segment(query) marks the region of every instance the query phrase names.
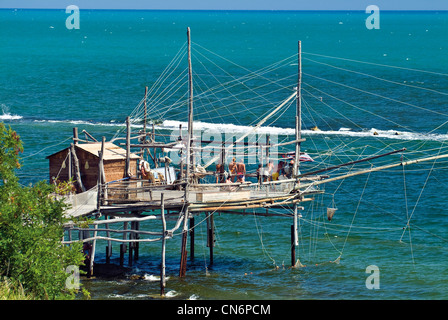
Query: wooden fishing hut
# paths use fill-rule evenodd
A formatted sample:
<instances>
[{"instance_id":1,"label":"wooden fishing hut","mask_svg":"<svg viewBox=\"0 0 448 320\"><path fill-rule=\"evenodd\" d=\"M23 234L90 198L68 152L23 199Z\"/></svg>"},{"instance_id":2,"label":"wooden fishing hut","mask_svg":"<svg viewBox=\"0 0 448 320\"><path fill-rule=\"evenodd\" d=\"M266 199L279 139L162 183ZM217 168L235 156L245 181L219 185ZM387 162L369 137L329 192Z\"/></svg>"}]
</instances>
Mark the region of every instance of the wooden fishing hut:
<instances>
[{"instance_id":1,"label":"wooden fishing hut","mask_svg":"<svg viewBox=\"0 0 448 320\"><path fill-rule=\"evenodd\" d=\"M77 193L83 192L97 186L99 176L98 171L100 159L99 152L101 151L102 143L97 141L86 143L78 143L77 131L74 127L74 142L71 146L57 152L48 156L49 164L50 183L65 182L72 180L75 184ZM127 157L126 150L110 142L104 143L104 153L102 157L104 172L104 182L118 181L131 175L136 175L138 165L138 161L141 157L135 154L129 154L129 165L127 162Z\"/></svg>"},{"instance_id":2,"label":"wooden fishing hut","mask_svg":"<svg viewBox=\"0 0 448 320\"><path fill-rule=\"evenodd\" d=\"M290 213L279 216L293 218L291 229L291 265L296 265L295 248L298 242L297 227L298 210L304 209L297 204L313 199L305 196L320 192L313 189L304 192L294 189L298 182L295 178L298 168L298 160L295 167L293 179L283 181L280 187L273 187L274 182L261 182L209 183L201 183L200 178L212 173L196 164L195 154L201 147L193 134L193 102L190 29L188 27L188 70L189 76L188 117L188 134L171 143L160 143L155 141L155 133L146 133L146 102L145 100L144 130L137 135L132 136L129 116L126 121L126 138L125 149L106 141L80 144L75 129L74 142L70 147L49 156L51 181L57 177L59 181L67 181L73 176L78 183L81 193L66 198L72 205L67 214L73 221L66 224L68 241L64 238L63 243L68 244L79 240L92 245L89 255L89 274L92 274L97 240L107 240L106 253L106 262L110 261L112 242L120 242L120 264L123 265L124 255L129 245L129 264L132 264L132 253L138 258L138 243L162 241L161 292L163 296L165 285L165 250L166 240L171 238L178 229L182 238L179 277L185 277L187 262L187 239L190 234L190 259L194 259L194 217L202 213L206 215L208 245L210 249L210 263L213 264L214 230L214 213L247 214L245 210L260 209L251 213L266 216L274 216L278 214L268 212L270 208L284 208L289 206L293 209ZM154 162L149 173L169 171L170 159L157 159L154 152L158 148L173 148L180 142L184 147L181 152L186 152L186 156L181 162L175 180L160 179L156 181L145 178L140 173L141 167L140 156L131 154L131 148L138 149L140 154L148 153ZM140 230L140 222L158 219L162 221L163 228L158 233ZM299 88L255 127L254 131L288 102L295 98L300 101L300 73L299 76ZM295 144L296 154L300 155L300 143L305 140L300 137L300 102L296 122L297 135L294 140L284 144ZM92 217L96 220L87 227L74 222L77 217ZM174 227L167 230L166 217L176 220ZM226 146L223 145L222 154L205 165L206 168L220 157L223 162ZM123 223L123 229L109 227L118 223ZM79 231L78 239L72 239L72 231ZM240 143L249 133L230 144ZM267 143L264 149L268 155L269 142ZM131 143L132 139L137 139L139 143ZM158 167L161 162L165 163L163 168ZM259 147L263 154L263 146ZM111 235L119 234L118 238ZM105 237L98 234L105 233Z\"/></svg>"}]
</instances>

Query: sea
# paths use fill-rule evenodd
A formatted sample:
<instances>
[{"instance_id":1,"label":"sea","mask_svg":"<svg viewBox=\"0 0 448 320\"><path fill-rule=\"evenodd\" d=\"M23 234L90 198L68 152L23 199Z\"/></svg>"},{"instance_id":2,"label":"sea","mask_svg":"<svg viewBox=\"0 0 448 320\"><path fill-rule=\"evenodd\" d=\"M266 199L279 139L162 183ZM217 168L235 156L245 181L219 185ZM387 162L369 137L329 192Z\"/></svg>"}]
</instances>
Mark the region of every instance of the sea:
<instances>
[{"instance_id":1,"label":"sea","mask_svg":"<svg viewBox=\"0 0 448 320\"><path fill-rule=\"evenodd\" d=\"M195 130L212 131L237 136L249 132L258 120L291 94L297 85L298 44L301 40L302 90L302 151L307 152L315 161L300 164L302 173L403 149L392 155L326 172L330 177L379 166L447 154L448 124L448 11L378 11L376 27L368 21L371 14L363 11L190 11L82 10L78 12L62 10L0 10L0 120L15 130L23 141L22 167L17 173L23 186L49 179L48 156L71 145L74 126L84 140L83 129L99 140L123 136L126 117L134 113L133 131L141 130L141 108L146 86L150 89L152 99L165 100L165 105L150 106L150 115L155 114L157 133L169 135L181 124L185 127L187 122L187 66L185 53L187 28L191 29L195 96L209 89L215 100L197 102ZM326 193L314 195L314 201L304 203L299 220L299 244L295 251L301 267L291 269L291 216L215 214L216 241L211 265L203 213L196 218L195 259L188 259L186 278L179 278L180 232L167 241L166 264L166 300L446 300L448 296L448 161L442 158L346 178L321 187ZM80 283L90 292L92 300L160 300L161 242L140 244L139 260L132 263L130 274L118 279L82 278ZM296 104L291 102L289 107L262 125L260 130L278 143L294 139ZM105 263L105 244L99 241L95 259L97 263ZM257 74L257 80L245 77L244 86L234 86L231 80L247 74ZM113 246L112 263L119 263L118 243ZM331 221L327 218L327 208L337 209ZM144 228L160 230L160 224L148 223ZM248 171L256 171L256 162L248 163ZM285 145L281 151L294 151L292 145ZM253 105L250 93L256 88L257 92ZM226 106L225 95L235 98ZM218 92L216 83L225 84ZM180 79L173 76L180 70Z\"/></svg>"}]
</instances>

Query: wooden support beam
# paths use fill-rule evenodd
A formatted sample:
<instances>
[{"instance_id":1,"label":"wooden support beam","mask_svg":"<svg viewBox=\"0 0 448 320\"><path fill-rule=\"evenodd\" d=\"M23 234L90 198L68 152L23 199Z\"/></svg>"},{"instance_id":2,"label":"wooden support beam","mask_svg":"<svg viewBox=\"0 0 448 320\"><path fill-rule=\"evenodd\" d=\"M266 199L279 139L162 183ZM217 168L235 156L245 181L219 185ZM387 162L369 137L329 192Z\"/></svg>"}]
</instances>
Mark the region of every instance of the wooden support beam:
<instances>
[{"instance_id":1,"label":"wooden support beam","mask_svg":"<svg viewBox=\"0 0 448 320\"><path fill-rule=\"evenodd\" d=\"M78 129L79 128L75 127L73 129L73 142L74 144L78 144Z\"/></svg>"},{"instance_id":2,"label":"wooden support beam","mask_svg":"<svg viewBox=\"0 0 448 320\"><path fill-rule=\"evenodd\" d=\"M73 142L71 145L71 154L73 158L74 161L75 171L77 182L83 192L87 191L86 190L84 186L81 178L79 165L79 161L76 154L75 148Z\"/></svg>"},{"instance_id":3,"label":"wooden support beam","mask_svg":"<svg viewBox=\"0 0 448 320\"><path fill-rule=\"evenodd\" d=\"M386 153L375 156L370 157L358 160L345 163L338 165L332 166L327 168L301 174L297 177L302 177L310 175L315 175L315 174L339 168L345 166L347 166L355 164L372 160L382 157L390 155L397 153L406 151L406 147L401 149Z\"/></svg>"},{"instance_id":4,"label":"wooden support beam","mask_svg":"<svg viewBox=\"0 0 448 320\"><path fill-rule=\"evenodd\" d=\"M98 142L97 139L96 139L89 133L85 130L83 130L82 133L84 133L86 136L86 141L88 136L90 138L95 142Z\"/></svg>"},{"instance_id":5,"label":"wooden support beam","mask_svg":"<svg viewBox=\"0 0 448 320\"><path fill-rule=\"evenodd\" d=\"M165 262L166 232L167 232L166 227L165 213L164 202L164 195L162 192L161 197L161 206L162 226L162 259L161 266L160 287L160 292L162 297L165 296L166 279L165 276Z\"/></svg>"}]
</instances>

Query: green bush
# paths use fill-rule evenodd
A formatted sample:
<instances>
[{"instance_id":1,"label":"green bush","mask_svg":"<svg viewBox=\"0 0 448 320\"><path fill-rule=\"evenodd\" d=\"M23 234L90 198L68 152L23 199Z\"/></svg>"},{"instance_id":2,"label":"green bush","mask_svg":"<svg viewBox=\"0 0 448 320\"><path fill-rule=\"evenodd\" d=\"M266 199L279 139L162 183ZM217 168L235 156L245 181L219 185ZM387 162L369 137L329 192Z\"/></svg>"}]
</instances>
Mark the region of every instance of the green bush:
<instances>
[{"instance_id":1,"label":"green bush","mask_svg":"<svg viewBox=\"0 0 448 320\"><path fill-rule=\"evenodd\" d=\"M38 299L65 299L75 297L75 292L66 289L65 282L69 274L64 271L70 265L79 266L83 264L82 246L80 242L71 246L61 245L64 232L63 225L66 220L64 213L66 206L62 200L57 200L53 195L54 187L43 181L29 186L21 186L14 170L20 169L19 155L23 150L20 138L11 128L0 122L0 276L9 278L13 283L19 283L27 293Z\"/></svg>"}]
</instances>

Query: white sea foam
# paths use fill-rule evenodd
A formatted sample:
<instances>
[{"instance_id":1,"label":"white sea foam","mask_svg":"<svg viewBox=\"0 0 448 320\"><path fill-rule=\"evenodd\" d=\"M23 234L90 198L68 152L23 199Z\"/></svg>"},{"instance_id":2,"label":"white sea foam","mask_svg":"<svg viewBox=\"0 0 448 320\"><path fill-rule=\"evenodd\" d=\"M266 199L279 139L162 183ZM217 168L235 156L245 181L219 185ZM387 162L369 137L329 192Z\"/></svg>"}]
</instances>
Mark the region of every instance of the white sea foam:
<instances>
[{"instance_id":1,"label":"white sea foam","mask_svg":"<svg viewBox=\"0 0 448 320\"><path fill-rule=\"evenodd\" d=\"M145 274L143 277L143 280L152 281L160 281L160 276L152 275ZM169 277L166 277L165 280L169 280Z\"/></svg>"},{"instance_id":2,"label":"white sea foam","mask_svg":"<svg viewBox=\"0 0 448 320\"><path fill-rule=\"evenodd\" d=\"M406 140L420 140L439 141L448 140L448 134L431 134L402 131L396 130L381 130L373 128L368 130L358 131L353 131L347 128L342 128L339 130L331 131L333 130L324 131L304 130L302 131L303 135L335 135L357 137L371 137L391 139Z\"/></svg>"},{"instance_id":3,"label":"white sea foam","mask_svg":"<svg viewBox=\"0 0 448 320\"><path fill-rule=\"evenodd\" d=\"M406 131L390 130L381 130L373 128L367 130L355 131L349 128L343 127L338 130L302 130L302 134L305 136L322 135L332 135L358 137L370 137L405 140L422 140L439 141L448 140L448 134L432 134L410 132ZM226 133L241 134L246 133L254 127L249 126L230 124L216 124L194 121L194 130ZM292 128L284 128L263 126L256 130L256 134L285 135L294 135L296 131ZM182 125L182 130L186 130L188 127L188 123L174 120L166 120L160 125L156 127L160 129L178 130L180 125Z\"/></svg>"},{"instance_id":4,"label":"white sea foam","mask_svg":"<svg viewBox=\"0 0 448 320\"><path fill-rule=\"evenodd\" d=\"M302 130L303 137L320 135L325 136L339 136L362 137L374 137L380 139L411 140L440 141L448 140L448 134L421 133L395 130L382 130L374 128L362 130L355 130L345 127L343 127L338 130ZM229 123L211 123L199 121L194 121L194 131L214 133L214 132L237 135L246 133L254 128L254 126L237 125ZM61 123L77 125L101 126L120 127L125 127L125 123L112 121L108 122L93 122L82 120L34 120L34 122ZM285 128L266 126L262 126L255 131L257 135L263 135L294 136L295 132L294 128ZM182 130L188 130L188 122L173 120L164 120L162 123L155 126L158 130L179 130L179 126L182 125ZM22 117L5 113L0 116L0 120L4 119L8 119L12 120L21 119ZM134 122L130 124L132 128L143 128L142 124Z\"/></svg>"},{"instance_id":5,"label":"white sea foam","mask_svg":"<svg viewBox=\"0 0 448 320\"><path fill-rule=\"evenodd\" d=\"M23 116L11 114L9 108L9 107L4 104L1 104L0 106L2 113L0 116L0 120L4 121L11 120L19 120L23 118Z\"/></svg>"},{"instance_id":6,"label":"white sea foam","mask_svg":"<svg viewBox=\"0 0 448 320\"><path fill-rule=\"evenodd\" d=\"M39 123L62 123L78 125L82 125L99 126L111 126L115 127L120 126L120 127L125 126L125 124L115 123L94 122L92 122L81 120L34 120L34 122Z\"/></svg>"},{"instance_id":7,"label":"white sea foam","mask_svg":"<svg viewBox=\"0 0 448 320\"><path fill-rule=\"evenodd\" d=\"M171 298L177 296L178 294L175 290L171 290L167 292L165 296L168 298Z\"/></svg>"},{"instance_id":8,"label":"white sea foam","mask_svg":"<svg viewBox=\"0 0 448 320\"><path fill-rule=\"evenodd\" d=\"M232 133L245 133L254 128L254 126L250 126L238 125L227 123L210 123L198 121L194 121L194 130L205 130L213 132ZM289 128L282 128L276 127L262 126L255 131L259 134L265 134L290 135L294 135L296 130ZM171 120L165 120L162 125L157 127L164 129L179 129L179 125L182 125L183 130L188 128L188 123L179 121Z\"/></svg>"},{"instance_id":9,"label":"white sea foam","mask_svg":"<svg viewBox=\"0 0 448 320\"><path fill-rule=\"evenodd\" d=\"M22 116L18 115L13 115L9 113L5 113L1 115L0 116L0 120L18 120L23 118Z\"/></svg>"}]
</instances>

